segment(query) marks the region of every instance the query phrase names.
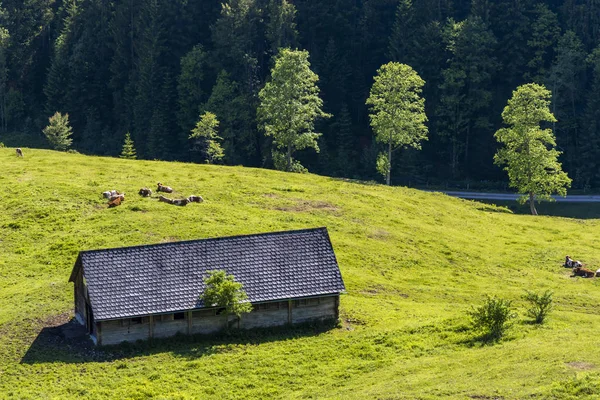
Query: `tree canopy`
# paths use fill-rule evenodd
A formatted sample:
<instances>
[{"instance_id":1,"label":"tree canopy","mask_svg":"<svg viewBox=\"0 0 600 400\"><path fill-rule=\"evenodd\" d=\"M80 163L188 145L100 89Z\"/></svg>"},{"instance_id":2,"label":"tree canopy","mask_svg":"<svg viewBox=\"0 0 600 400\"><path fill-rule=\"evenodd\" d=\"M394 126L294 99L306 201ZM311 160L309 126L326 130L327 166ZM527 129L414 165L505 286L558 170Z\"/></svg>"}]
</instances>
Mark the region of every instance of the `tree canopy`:
<instances>
[{"instance_id":1,"label":"tree canopy","mask_svg":"<svg viewBox=\"0 0 600 400\"><path fill-rule=\"evenodd\" d=\"M138 158L206 162L194 149L198 141L187 139L201 114L208 110L217 116L225 164L287 169L365 180L377 179L377 158L383 144L371 133L369 107L365 104L378 68L391 61L409 65L425 81L420 96L425 99L428 139L419 151L409 146L393 159L394 184L425 184L504 189L509 180L493 159L498 145L492 134L503 126L500 114L515 87L530 82L546 85L553 95L550 108L558 120L552 123L564 170L573 178L573 187L586 190L600 187L600 176L596 160L600 160L597 50L600 39L600 3L580 0L493 1L405 0L340 0L325 2L281 0L210 0L196 1L140 0L105 1L97 0L4 0L0 6L0 135L7 146L40 146L40 132L56 110L69 115L74 149L90 154L120 156L126 132L130 132ZM288 158L287 145L276 138L286 120L262 120L260 91L277 83L272 73L281 48L304 53L319 81L317 118L292 120L302 127L299 145ZM386 157L379 156L380 170L390 164Z\"/></svg>"},{"instance_id":2,"label":"tree canopy","mask_svg":"<svg viewBox=\"0 0 600 400\"><path fill-rule=\"evenodd\" d=\"M308 51L281 49L275 60L275 65L271 72L271 80L266 83L263 89L259 92L260 104L258 108L258 118L261 123L266 135L272 137L275 148L284 152L285 156L285 166L281 165L286 171L292 171L293 161L292 156L295 151L307 148L313 148L319 152L317 140L321 134L314 132L315 119L320 118L326 118L330 116L322 110L323 102L319 96L319 89L317 85L318 77L310 68Z\"/></svg>"},{"instance_id":3,"label":"tree canopy","mask_svg":"<svg viewBox=\"0 0 600 400\"><path fill-rule=\"evenodd\" d=\"M251 304L247 301L247 296L241 283L235 281L235 276L226 273L224 270L216 270L214 271L208 271L207 275L204 279L205 289L201 297L207 307L213 306L225 308L227 314L233 314L240 318L243 313L250 312L252 308Z\"/></svg>"},{"instance_id":4,"label":"tree canopy","mask_svg":"<svg viewBox=\"0 0 600 400\"><path fill-rule=\"evenodd\" d=\"M420 77L410 66L395 62L391 62L382 66L378 71L368 99L366 103L371 106L371 125L375 133L375 137L377 141L386 145L387 153L380 154L377 164L377 170L386 177L386 183L390 186L391 178L392 152L403 146L420 149L422 140L426 140L428 130L425 124L427 120L424 107L425 100L421 97L422 89L425 83Z\"/></svg>"},{"instance_id":5,"label":"tree canopy","mask_svg":"<svg viewBox=\"0 0 600 400\"><path fill-rule=\"evenodd\" d=\"M571 180L562 169L557 157L562 153L555 149L556 143L552 129L540 127L542 123L555 123L556 119L549 109L551 94L544 86L536 84L527 84L517 87L502 114L503 121L509 127L500 129L495 133L495 137L502 146L498 151L494 159L497 164L504 165L509 177L510 185L523 195L522 201L529 200L532 214L537 214L534 199L541 200L552 200L550 195L554 193L565 196L566 190L571 185Z\"/></svg>"},{"instance_id":6,"label":"tree canopy","mask_svg":"<svg viewBox=\"0 0 600 400\"><path fill-rule=\"evenodd\" d=\"M223 149L218 141L223 139L216 133L219 126L219 122L214 113L206 112L201 115L199 120L194 128L191 132L190 139L195 139L197 142L204 159L208 163L213 163L221 161L224 156Z\"/></svg>"},{"instance_id":7,"label":"tree canopy","mask_svg":"<svg viewBox=\"0 0 600 400\"><path fill-rule=\"evenodd\" d=\"M49 124L42 131L54 149L61 151L67 150L70 146L72 142L71 136L72 134L72 129L69 124L69 114L64 115L58 112L56 112L53 116L49 118Z\"/></svg>"}]
</instances>

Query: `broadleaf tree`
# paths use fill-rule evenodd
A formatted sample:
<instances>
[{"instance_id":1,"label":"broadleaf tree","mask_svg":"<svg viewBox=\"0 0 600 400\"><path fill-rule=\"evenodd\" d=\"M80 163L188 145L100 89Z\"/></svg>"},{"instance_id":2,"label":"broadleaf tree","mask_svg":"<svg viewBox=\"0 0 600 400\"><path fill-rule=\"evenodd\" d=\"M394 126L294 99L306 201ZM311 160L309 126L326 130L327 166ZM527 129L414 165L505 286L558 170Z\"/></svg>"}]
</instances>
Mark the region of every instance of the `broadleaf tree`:
<instances>
[{"instance_id":1,"label":"broadleaf tree","mask_svg":"<svg viewBox=\"0 0 600 400\"><path fill-rule=\"evenodd\" d=\"M424 107L425 101L421 96L422 90L425 83L421 77L410 66L396 62L389 62L381 67L378 71L368 99L366 104L371 106L370 118L376 141L385 144L388 152L380 154L377 159L377 170L385 176L387 185L391 184L392 153L402 147L411 147L420 149L421 140L427 140L428 127L424 124L427 120Z\"/></svg>"},{"instance_id":2,"label":"broadleaf tree","mask_svg":"<svg viewBox=\"0 0 600 400\"><path fill-rule=\"evenodd\" d=\"M293 167L299 164L292 159L294 151L310 148L320 151L316 140L321 134L313 131L316 118L327 118L332 116L322 110L323 102L319 95L319 89L317 85L318 77L310 68L309 55L307 51L284 49L280 50L271 73L271 79L259 93L260 103L257 113L259 121L267 136L273 137L275 148L284 152L286 160L284 166L276 163L279 167L283 167L286 171L292 171Z\"/></svg>"},{"instance_id":3,"label":"broadleaf tree","mask_svg":"<svg viewBox=\"0 0 600 400\"><path fill-rule=\"evenodd\" d=\"M205 289L201 296L205 306L209 307L213 306L225 308L226 316L231 314L235 315L239 319L242 314L250 312L253 306L247 300L247 295L243 288L243 284L239 282L235 281L235 277L223 270L207 271L207 275L204 279Z\"/></svg>"},{"instance_id":4,"label":"broadleaf tree","mask_svg":"<svg viewBox=\"0 0 600 400\"><path fill-rule=\"evenodd\" d=\"M218 135L217 130L219 126L219 122L215 114L210 112L206 112L201 115L199 120L194 128L191 132L190 139L195 139L206 162L211 164L219 161L223 159L224 155L223 149L218 141L223 139Z\"/></svg>"},{"instance_id":5,"label":"broadleaf tree","mask_svg":"<svg viewBox=\"0 0 600 400\"><path fill-rule=\"evenodd\" d=\"M498 130L495 134L495 138L503 146L497 152L493 161L498 165L504 165L509 177L509 185L523 195L520 199L521 202L529 201L531 213L536 216L535 199L552 201L551 193L556 193L562 196L566 196L566 189L570 187L571 181L558 161L558 156L562 153L555 149L556 141L552 129L540 127L542 123L553 123L557 121L550 110L551 93L542 85L531 83L517 87L502 114L503 121L509 127Z\"/></svg>"},{"instance_id":6,"label":"broadleaf tree","mask_svg":"<svg viewBox=\"0 0 600 400\"><path fill-rule=\"evenodd\" d=\"M56 112L53 116L49 118L49 124L43 130L43 132L46 137L55 150L64 151L68 149L72 143L71 134L72 136L72 129L69 124L69 115Z\"/></svg>"}]
</instances>

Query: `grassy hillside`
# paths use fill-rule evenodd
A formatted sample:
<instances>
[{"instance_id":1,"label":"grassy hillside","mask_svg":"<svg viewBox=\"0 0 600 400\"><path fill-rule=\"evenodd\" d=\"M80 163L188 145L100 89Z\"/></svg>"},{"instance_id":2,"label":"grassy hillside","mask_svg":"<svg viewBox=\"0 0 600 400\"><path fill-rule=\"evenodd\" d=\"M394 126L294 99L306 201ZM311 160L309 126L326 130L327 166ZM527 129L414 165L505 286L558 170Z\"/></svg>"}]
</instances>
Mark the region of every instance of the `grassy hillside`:
<instances>
[{"instance_id":1,"label":"grassy hillside","mask_svg":"<svg viewBox=\"0 0 600 400\"><path fill-rule=\"evenodd\" d=\"M596 338L600 325L600 281L569 278L570 271L560 267L566 253L600 268L599 221L519 215L488 205L412 190L249 168L122 160L25 149L25 159L15 158L12 148L0 150L0 398L179 399L214 398L253 398L434 399L439 397L493 399L600 397L600 350ZM67 281L78 250L313 227L327 225L348 292L341 300L341 325L324 333L314 328L243 333L222 338L184 338L101 349L82 347L52 327L66 323L72 314L73 287ZM469 328L466 311L480 303L486 293L514 300L521 316L504 341L494 345L482 345ZM555 291L556 309L545 326L528 325L521 297L525 289ZM154 188L157 181L174 187L180 195L201 194L206 202L181 208L137 196L136 191L145 185ZM108 210L99 193L112 188L128 193L125 204Z\"/></svg>"}]
</instances>

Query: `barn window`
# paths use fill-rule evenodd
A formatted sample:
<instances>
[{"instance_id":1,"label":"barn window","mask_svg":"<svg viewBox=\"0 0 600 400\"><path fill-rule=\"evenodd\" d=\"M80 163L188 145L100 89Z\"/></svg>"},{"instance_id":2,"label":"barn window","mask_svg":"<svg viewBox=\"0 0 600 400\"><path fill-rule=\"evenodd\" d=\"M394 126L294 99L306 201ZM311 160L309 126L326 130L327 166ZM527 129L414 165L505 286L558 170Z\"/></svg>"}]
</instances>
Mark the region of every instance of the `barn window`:
<instances>
[{"instance_id":1,"label":"barn window","mask_svg":"<svg viewBox=\"0 0 600 400\"><path fill-rule=\"evenodd\" d=\"M130 321L131 324L141 324L142 322L142 317L134 317L136 318L131 318Z\"/></svg>"},{"instance_id":2,"label":"barn window","mask_svg":"<svg viewBox=\"0 0 600 400\"><path fill-rule=\"evenodd\" d=\"M177 320L181 320L185 319L185 312L178 312L180 313L175 313L174 315L174 319Z\"/></svg>"}]
</instances>

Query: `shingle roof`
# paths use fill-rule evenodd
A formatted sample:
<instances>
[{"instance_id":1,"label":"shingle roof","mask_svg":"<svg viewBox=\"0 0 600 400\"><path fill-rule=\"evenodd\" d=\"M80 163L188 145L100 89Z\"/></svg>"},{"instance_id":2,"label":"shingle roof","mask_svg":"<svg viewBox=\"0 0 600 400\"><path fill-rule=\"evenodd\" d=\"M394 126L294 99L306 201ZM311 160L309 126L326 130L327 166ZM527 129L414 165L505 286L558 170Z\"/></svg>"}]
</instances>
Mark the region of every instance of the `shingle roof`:
<instances>
[{"instance_id":1,"label":"shingle roof","mask_svg":"<svg viewBox=\"0 0 600 400\"><path fill-rule=\"evenodd\" d=\"M251 302L257 302L342 293L345 288L326 228L229 237L80 252L70 280L74 281L78 268L82 267L95 320L105 320L201 308L205 306L199 298L205 287L203 280L207 271L221 269L235 276L236 281L241 282Z\"/></svg>"}]
</instances>

